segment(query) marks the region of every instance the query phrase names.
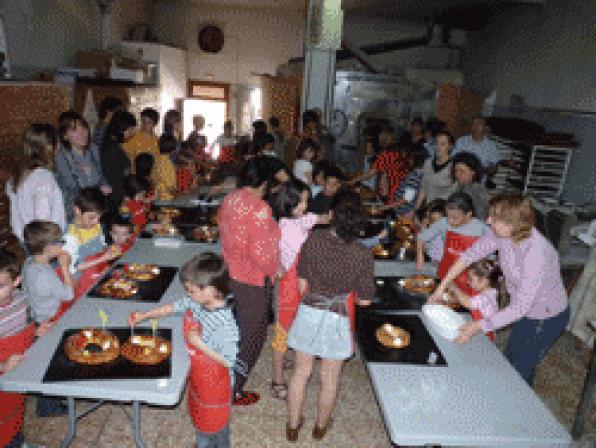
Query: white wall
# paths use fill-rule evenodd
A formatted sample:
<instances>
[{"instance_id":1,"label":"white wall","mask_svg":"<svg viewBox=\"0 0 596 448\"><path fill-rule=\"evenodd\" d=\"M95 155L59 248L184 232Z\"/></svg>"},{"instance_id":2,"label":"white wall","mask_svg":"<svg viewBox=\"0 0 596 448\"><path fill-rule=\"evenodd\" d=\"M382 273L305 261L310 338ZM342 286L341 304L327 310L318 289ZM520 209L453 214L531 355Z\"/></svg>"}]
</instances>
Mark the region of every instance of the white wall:
<instances>
[{"instance_id":1,"label":"white wall","mask_svg":"<svg viewBox=\"0 0 596 448\"><path fill-rule=\"evenodd\" d=\"M99 8L94 0L0 0L0 13L4 16L11 69L15 77L26 76L40 69L50 69L62 66L74 66L75 50L101 48L101 28ZM113 6L112 41L117 42L128 29L130 25L140 22L149 22L152 15L152 0L120 0Z\"/></svg>"},{"instance_id":2,"label":"white wall","mask_svg":"<svg viewBox=\"0 0 596 448\"><path fill-rule=\"evenodd\" d=\"M464 70L467 86L484 94L497 88L497 104L508 104L511 94L521 95L529 106L592 111L596 111L596 27L594 22L596 15L596 1L586 0L547 0L543 6L514 6L499 15L482 31L469 34L470 43L464 54Z\"/></svg>"}]
</instances>

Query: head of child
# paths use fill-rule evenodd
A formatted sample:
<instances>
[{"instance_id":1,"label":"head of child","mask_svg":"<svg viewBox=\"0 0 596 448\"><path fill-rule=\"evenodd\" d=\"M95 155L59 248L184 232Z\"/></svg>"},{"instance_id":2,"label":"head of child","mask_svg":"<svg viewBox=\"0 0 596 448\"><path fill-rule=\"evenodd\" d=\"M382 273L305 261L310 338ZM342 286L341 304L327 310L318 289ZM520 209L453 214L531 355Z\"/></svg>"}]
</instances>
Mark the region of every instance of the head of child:
<instances>
[{"instance_id":1,"label":"head of child","mask_svg":"<svg viewBox=\"0 0 596 448\"><path fill-rule=\"evenodd\" d=\"M507 291L503 273L497 262L490 259L483 259L468 265L467 272L468 282L471 287L477 291L482 292L490 288L496 289L499 308L503 308L507 306L509 302L509 297Z\"/></svg>"},{"instance_id":2,"label":"head of child","mask_svg":"<svg viewBox=\"0 0 596 448\"><path fill-rule=\"evenodd\" d=\"M447 160L449 157L452 149L454 145L454 139L452 135L449 131L445 130L440 130L436 135L435 141L436 143L436 153L437 159L443 160Z\"/></svg>"},{"instance_id":3,"label":"head of child","mask_svg":"<svg viewBox=\"0 0 596 448\"><path fill-rule=\"evenodd\" d=\"M176 164L177 168L186 169L190 170L194 172L196 168L196 162L193 151L189 149L182 149L178 155L176 160Z\"/></svg>"},{"instance_id":4,"label":"head of child","mask_svg":"<svg viewBox=\"0 0 596 448\"><path fill-rule=\"evenodd\" d=\"M152 154L146 153L141 153L137 155L134 161L135 167L135 174L137 178L142 179L146 179L150 177L154 166L154 158Z\"/></svg>"},{"instance_id":5,"label":"head of child","mask_svg":"<svg viewBox=\"0 0 596 448\"><path fill-rule=\"evenodd\" d=\"M385 150L389 148L394 141L394 132L392 128L386 127L381 130L379 134L378 139L379 146L381 150Z\"/></svg>"},{"instance_id":6,"label":"head of child","mask_svg":"<svg viewBox=\"0 0 596 448\"><path fill-rule=\"evenodd\" d=\"M325 181L325 173L329 168L331 166L329 162L325 160L322 160L315 163L312 174L314 184L320 187L324 187Z\"/></svg>"},{"instance_id":7,"label":"head of child","mask_svg":"<svg viewBox=\"0 0 596 448\"><path fill-rule=\"evenodd\" d=\"M141 119L141 128L143 132L150 135L154 135L155 129L159 121L159 115L158 111L152 108L146 108L142 110L140 115Z\"/></svg>"},{"instance_id":8,"label":"head of child","mask_svg":"<svg viewBox=\"0 0 596 448\"><path fill-rule=\"evenodd\" d=\"M196 115L194 116L193 117L193 124L194 130L198 132L202 130L204 128L205 124L205 120L203 116L201 115Z\"/></svg>"},{"instance_id":9,"label":"head of child","mask_svg":"<svg viewBox=\"0 0 596 448\"><path fill-rule=\"evenodd\" d=\"M446 216L446 200L438 198L434 200L429 203L426 209L426 212L428 220L428 224L431 225L440 219Z\"/></svg>"},{"instance_id":10,"label":"head of child","mask_svg":"<svg viewBox=\"0 0 596 448\"><path fill-rule=\"evenodd\" d=\"M94 187L88 187L80 190L74 204L74 224L78 227L84 229L90 229L99 224L102 216L105 210L105 197L99 189Z\"/></svg>"},{"instance_id":11,"label":"head of child","mask_svg":"<svg viewBox=\"0 0 596 448\"><path fill-rule=\"evenodd\" d=\"M178 141L174 135L168 134L163 134L159 140L159 148L160 154L170 154L176 150L178 146Z\"/></svg>"},{"instance_id":12,"label":"head of child","mask_svg":"<svg viewBox=\"0 0 596 448\"><path fill-rule=\"evenodd\" d=\"M81 115L74 111L69 110L60 114L59 119L59 139L64 148L68 149L85 150L89 144L90 136L89 127L85 119Z\"/></svg>"},{"instance_id":13,"label":"head of child","mask_svg":"<svg viewBox=\"0 0 596 448\"><path fill-rule=\"evenodd\" d=\"M208 308L215 308L225 305L225 297L230 293L229 284L229 275L227 267L224 262L222 257L214 253L206 252L195 256L183 266L180 271L180 279L191 299L195 302Z\"/></svg>"},{"instance_id":14,"label":"head of child","mask_svg":"<svg viewBox=\"0 0 596 448\"><path fill-rule=\"evenodd\" d=\"M112 241L112 244L119 245L123 245L127 243L132 235L133 229L132 223L128 219L118 215L112 220L110 228L110 237Z\"/></svg>"},{"instance_id":15,"label":"head of child","mask_svg":"<svg viewBox=\"0 0 596 448\"><path fill-rule=\"evenodd\" d=\"M265 154L272 153L274 149L275 140L272 134L268 133L266 133L260 138L259 143L259 147L258 152L261 154Z\"/></svg>"},{"instance_id":16,"label":"head of child","mask_svg":"<svg viewBox=\"0 0 596 448\"><path fill-rule=\"evenodd\" d=\"M109 142L113 142L124 143L130 140L135 135L137 123L135 116L130 113L125 111L116 111L114 114L106 129L103 143L101 144L105 145Z\"/></svg>"},{"instance_id":17,"label":"head of child","mask_svg":"<svg viewBox=\"0 0 596 448\"><path fill-rule=\"evenodd\" d=\"M426 160L426 155L424 152L418 151L410 151L409 154L409 163L410 161L411 170L419 170L423 168L425 160Z\"/></svg>"},{"instance_id":18,"label":"head of child","mask_svg":"<svg viewBox=\"0 0 596 448\"><path fill-rule=\"evenodd\" d=\"M460 227L471 222L473 218L474 209L471 197L465 193L454 193L447 199L446 206L446 219L450 226L455 228Z\"/></svg>"},{"instance_id":19,"label":"head of child","mask_svg":"<svg viewBox=\"0 0 596 448\"><path fill-rule=\"evenodd\" d=\"M325 171L325 180L323 190L324 195L328 197L332 197L336 195L341 189L344 176L341 170L337 167L332 165L328 167Z\"/></svg>"},{"instance_id":20,"label":"head of child","mask_svg":"<svg viewBox=\"0 0 596 448\"><path fill-rule=\"evenodd\" d=\"M180 133L181 129L181 115L179 111L175 109L171 109L166 112L163 119L164 123L164 134L173 136L179 138Z\"/></svg>"},{"instance_id":21,"label":"head of child","mask_svg":"<svg viewBox=\"0 0 596 448\"><path fill-rule=\"evenodd\" d=\"M297 151L297 159L301 159L311 161L316 158L317 150L317 146L313 140L309 139L305 139L299 144Z\"/></svg>"},{"instance_id":22,"label":"head of child","mask_svg":"<svg viewBox=\"0 0 596 448\"><path fill-rule=\"evenodd\" d=\"M460 185L468 185L474 182L479 182L482 176L483 171L481 163L477 156L469 152L460 152L453 157L452 162L452 180Z\"/></svg>"},{"instance_id":23,"label":"head of child","mask_svg":"<svg viewBox=\"0 0 596 448\"><path fill-rule=\"evenodd\" d=\"M144 201L147 196L147 187L146 183L134 176L128 176L124 181L123 188L124 186L124 194L126 200L139 201Z\"/></svg>"},{"instance_id":24,"label":"head of child","mask_svg":"<svg viewBox=\"0 0 596 448\"><path fill-rule=\"evenodd\" d=\"M295 218L303 216L306 212L310 195L310 189L305 183L298 179L293 178L281 185L279 190L273 198L273 208L277 219L286 218Z\"/></svg>"},{"instance_id":25,"label":"head of child","mask_svg":"<svg viewBox=\"0 0 596 448\"><path fill-rule=\"evenodd\" d=\"M62 232L59 226L55 223L47 221L35 220L25 226L24 231L24 240L28 253L35 257L44 259L43 261L48 262L57 257L62 251Z\"/></svg>"},{"instance_id":26,"label":"head of child","mask_svg":"<svg viewBox=\"0 0 596 448\"><path fill-rule=\"evenodd\" d=\"M14 289L18 286L21 280L20 273L20 263L17 255L3 248L0 248L0 305L5 305L11 302Z\"/></svg>"},{"instance_id":27,"label":"head of child","mask_svg":"<svg viewBox=\"0 0 596 448\"><path fill-rule=\"evenodd\" d=\"M319 123L319 118L317 114L314 110L306 110L303 114L302 118L303 124L303 132L306 134L316 134L318 129Z\"/></svg>"}]
</instances>

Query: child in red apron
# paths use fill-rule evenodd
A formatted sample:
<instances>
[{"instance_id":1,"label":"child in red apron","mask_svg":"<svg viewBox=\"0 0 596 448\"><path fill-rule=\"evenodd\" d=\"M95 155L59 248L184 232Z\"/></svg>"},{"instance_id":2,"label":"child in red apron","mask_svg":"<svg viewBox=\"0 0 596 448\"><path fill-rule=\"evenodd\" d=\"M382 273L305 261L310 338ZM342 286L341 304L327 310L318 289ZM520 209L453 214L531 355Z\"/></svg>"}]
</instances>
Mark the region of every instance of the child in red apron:
<instances>
[{"instance_id":1,"label":"child in red apron","mask_svg":"<svg viewBox=\"0 0 596 448\"><path fill-rule=\"evenodd\" d=\"M477 293L471 296L467 294L457 287L452 286L451 289L458 299L461 305L468 309L473 313L478 313L484 318L489 318L508 305L509 299L502 271L498 264L494 261L489 259L483 259L468 266L467 273L469 287ZM486 335L494 342L494 334L490 332Z\"/></svg>"},{"instance_id":2,"label":"child in red apron","mask_svg":"<svg viewBox=\"0 0 596 448\"><path fill-rule=\"evenodd\" d=\"M308 185L296 179L283 183L272 201L273 211L278 219L281 232L280 244L281 262L283 274L279 280L276 311L276 322L274 328L274 339L272 343L273 348L271 393L276 398L284 400L287 394L287 387L284 381L283 369L284 365L284 356L287 350L286 338L300 302L300 296L298 288L297 264L300 250L310 231L314 226L328 221L328 215L322 216L311 213L305 214L310 193Z\"/></svg>"},{"instance_id":3,"label":"child in red apron","mask_svg":"<svg viewBox=\"0 0 596 448\"><path fill-rule=\"evenodd\" d=\"M125 198L120 211L124 214L128 214L131 222L135 227L135 229L140 230L147 224L148 220L149 207L147 197L147 190L149 189L149 185L143 183L133 176L130 176L125 179L124 184Z\"/></svg>"},{"instance_id":4,"label":"child in red apron","mask_svg":"<svg viewBox=\"0 0 596 448\"><path fill-rule=\"evenodd\" d=\"M230 446L229 416L232 396L233 377L238 351L239 334L236 322L225 298L229 291L228 283L229 279L227 268L221 257L213 253L201 253L182 266L179 276L189 296L177 301L154 309L144 313L134 312L129 316L129 324L133 325L146 319L162 317L175 313L185 313L184 324L184 335L191 362L188 402L190 416L197 431L197 446L225 448Z\"/></svg>"}]
</instances>

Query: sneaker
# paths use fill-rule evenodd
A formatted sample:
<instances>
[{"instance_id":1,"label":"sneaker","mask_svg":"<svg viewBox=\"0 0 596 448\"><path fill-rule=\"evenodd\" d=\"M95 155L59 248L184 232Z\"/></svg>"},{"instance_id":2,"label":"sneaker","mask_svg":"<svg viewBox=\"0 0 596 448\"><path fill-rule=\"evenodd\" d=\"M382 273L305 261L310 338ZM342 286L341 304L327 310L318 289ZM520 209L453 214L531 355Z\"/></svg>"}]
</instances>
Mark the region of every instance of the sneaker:
<instances>
[{"instance_id":1,"label":"sneaker","mask_svg":"<svg viewBox=\"0 0 596 448\"><path fill-rule=\"evenodd\" d=\"M234 400L233 405L238 406L249 406L257 403L260 399L260 395L256 392L251 392L243 391L238 393L237 393Z\"/></svg>"}]
</instances>

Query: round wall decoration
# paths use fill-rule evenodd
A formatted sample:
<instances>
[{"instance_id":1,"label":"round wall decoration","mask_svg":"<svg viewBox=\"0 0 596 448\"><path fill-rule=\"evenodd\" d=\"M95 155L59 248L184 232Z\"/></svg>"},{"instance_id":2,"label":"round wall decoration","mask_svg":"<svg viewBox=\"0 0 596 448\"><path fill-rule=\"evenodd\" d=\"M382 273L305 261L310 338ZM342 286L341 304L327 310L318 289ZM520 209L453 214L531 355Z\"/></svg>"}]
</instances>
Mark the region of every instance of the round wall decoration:
<instances>
[{"instance_id":1,"label":"round wall decoration","mask_svg":"<svg viewBox=\"0 0 596 448\"><path fill-rule=\"evenodd\" d=\"M224 43L224 35L222 30L218 27L214 25L207 25L200 29L198 36L198 45L201 50L210 53L217 53L221 51L223 47Z\"/></svg>"}]
</instances>

